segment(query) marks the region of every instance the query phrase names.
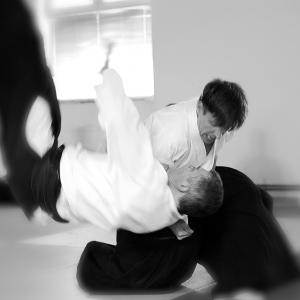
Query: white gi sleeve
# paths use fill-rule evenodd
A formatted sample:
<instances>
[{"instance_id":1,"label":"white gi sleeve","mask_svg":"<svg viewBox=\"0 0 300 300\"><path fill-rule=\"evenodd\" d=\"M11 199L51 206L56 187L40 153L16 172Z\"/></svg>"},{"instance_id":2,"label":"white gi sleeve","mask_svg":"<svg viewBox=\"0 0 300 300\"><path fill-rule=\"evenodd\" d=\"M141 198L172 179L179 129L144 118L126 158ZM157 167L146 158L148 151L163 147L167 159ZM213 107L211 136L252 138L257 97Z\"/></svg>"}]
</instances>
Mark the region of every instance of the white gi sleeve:
<instances>
[{"instance_id":1,"label":"white gi sleeve","mask_svg":"<svg viewBox=\"0 0 300 300\"><path fill-rule=\"evenodd\" d=\"M97 96L96 103L101 113L101 125L105 128L107 139L107 152L110 162L117 163L119 167L136 177L142 170L147 170L147 166L152 168L154 159L153 157L151 144L148 132L140 118L136 108L130 99L125 96L121 79L114 70L108 69L103 74L103 84L95 87Z\"/></svg>"},{"instance_id":2,"label":"white gi sleeve","mask_svg":"<svg viewBox=\"0 0 300 300\"><path fill-rule=\"evenodd\" d=\"M107 137L107 153L109 161L111 175L116 183L116 191L120 193L116 195L119 199L121 214L119 227L127 229L136 232L144 232L157 230L164 227L172 224L183 217L177 211L174 199L167 184L168 180L167 175L162 166L153 156L151 142L148 131L140 118L139 114L133 102L125 95L121 79L115 71L111 70L106 70L103 74L103 84L96 87L97 98L96 102L101 112L101 121L105 129Z\"/></svg>"}]
</instances>

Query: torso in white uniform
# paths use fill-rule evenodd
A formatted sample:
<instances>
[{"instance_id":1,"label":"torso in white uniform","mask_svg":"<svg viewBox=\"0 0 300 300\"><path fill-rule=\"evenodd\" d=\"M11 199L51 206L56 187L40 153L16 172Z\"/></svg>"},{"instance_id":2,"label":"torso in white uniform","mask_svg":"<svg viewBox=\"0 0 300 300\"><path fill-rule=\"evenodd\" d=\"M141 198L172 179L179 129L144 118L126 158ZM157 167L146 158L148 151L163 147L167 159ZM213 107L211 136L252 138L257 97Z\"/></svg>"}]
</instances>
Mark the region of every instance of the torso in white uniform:
<instances>
[{"instance_id":1,"label":"torso in white uniform","mask_svg":"<svg viewBox=\"0 0 300 300\"><path fill-rule=\"evenodd\" d=\"M161 162L171 168L179 168L187 165L196 167L203 166L208 170L212 168L216 155L224 143L226 136L222 136L221 138L216 140L212 148L208 154L206 152L205 146L198 132L196 110L198 97L195 97L189 100L179 102L173 105L168 106L160 110L155 112L148 117L145 123L150 133L153 150L155 157Z\"/></svg>"},{"instance_id":2,"label":"torso in white uniform","mask_svg":"<svg viewBox=\"0 0 300 300\"><path fill-rule=\"evenodd\" d=\"M62 218L71 221L89 222L108 230L121 228L140 233L154 231L170 225L183 218L178 212L171 191L168 186L168 177L162 165L154 158L149 134L140 118L136 108L132 101L125 96L120 77L113 71L109 69L104 77L104 87L97 86L97 99L100 125L105 128L107 139L107 153L105 154L87 151L80 146L66 146L62 154L60 163L61 193L57 203L57 211ZM42 157L52 145L53 141L51 127L51 120L49 107L43 99L37 99L31 109L26 124L26 137L29 144L34 151ZM37 218L44 219L45 213L39 209L34 213Z\"/></svg>"},{"instance_id":3,"label":"torso in white uniform","mask_svg":"<svg viewBox=\"0 0 300 300\"><path fill-rule=\"evenodd\" d=\"M124 95L123 91L119 91L119 78L115 72L109 70L104 78L104 88L98 87L98 95L99 117L106 132L107 140L107 154L92 153L79 147L67 146L62 155L60 166L60 172L62 187L62 193L57 204L58 213L67 220L73 220L88 221L106 229L124 228L134 232L147 232L157 230L172 224L183 217L178 213L172 193L168 186L168 177L162 165L154 158L149 134L141 120L133 102Z\"/></svg>"},{"instance_id":4,"label":"torso in white uniform","mask_svg":"<svg viewBox=\"0 0 300 300\"><path fill-rule=\"evenodd\" d=\"M207 170L212 170L217 154L227 139L228 134L223 135L220 139L216 139L208 154L206 151L205 145L200 136L197 124L197 116L196 111L197 107L198 97L195 97L189 100L179 102L173 105L168 106L150 115L145 122L146 126L150 133L153 151L156 158L167 167L169 171L175 168L180 168L184 166L188 166L201 167ZM186 229L186 225L181 221L171 226L171 229L178 238L184 238L190 235Z\"/></svg>"}]
</instances>

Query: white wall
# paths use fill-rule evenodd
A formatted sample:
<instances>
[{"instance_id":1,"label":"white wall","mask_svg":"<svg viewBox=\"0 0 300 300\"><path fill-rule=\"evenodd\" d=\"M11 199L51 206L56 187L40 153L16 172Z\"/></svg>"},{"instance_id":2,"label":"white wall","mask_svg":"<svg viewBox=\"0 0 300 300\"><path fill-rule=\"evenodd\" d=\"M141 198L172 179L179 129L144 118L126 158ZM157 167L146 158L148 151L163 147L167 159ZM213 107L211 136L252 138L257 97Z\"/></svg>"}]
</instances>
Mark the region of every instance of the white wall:
<instances>
[{"instance_id":1,"label":"white wall","mask_svg":"<svg viewBox=\"0 0 300 300\"><path fill-rule=\"evenodd\" d=\"M219 163L237 168L243 171L258 183L291 184L300 184L300 150L299 118L300 104L300 62L299 58L300 48L300 2L296 0L230 0L224 1L202 0L153 0L153 39L155 91L155 98L154 102L136 103L143 117L170 102L181 100L201 92L205 84L210 80L217 77L239 82L245 90L249 101L249 115L244 126L224 149L219 158ZM95 108L93 104L67 104L61 103L63 123L62 141L71 141L78 138L78 127L86 131L96 126Z\"/></svg>"}]
</instances>

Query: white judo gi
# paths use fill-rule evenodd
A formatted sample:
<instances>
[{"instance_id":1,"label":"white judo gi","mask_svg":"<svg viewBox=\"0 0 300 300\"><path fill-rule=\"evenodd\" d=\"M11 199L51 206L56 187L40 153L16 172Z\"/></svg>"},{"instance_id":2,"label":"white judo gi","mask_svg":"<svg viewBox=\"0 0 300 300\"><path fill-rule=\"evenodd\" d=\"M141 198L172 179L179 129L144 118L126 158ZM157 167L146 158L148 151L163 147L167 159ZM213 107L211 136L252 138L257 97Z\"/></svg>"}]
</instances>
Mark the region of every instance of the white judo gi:
<instances>
[{"instance_id":1,"label":"white judo gi","mask_svg":"<svg viewBox=\"0 0 300 300\"><path fill-rule=\"evenodd\" d=\"M106 70L103 75L103 84L96 87L97 98L96 102L99 109L99 124L103 126L107 136L107 153L98 153L85 150L79 145L75 146L67 145L63 151L60 163L61 192L56 206L59 214L63 219L70 221L90 222L105 229L111 229L122 228L138 233L154 231L170 225L184 217L178 213L172 193L168 186L168 179L167 174L159 161L154 158L149 134L141 119L133 102L125 96L121 79L114 70ZM30 131L26 137L32 144L38 144L37 139L30 137ZM46 123L44 129L40 129L42 135L49 136ZM34 136L40 136L36 132ZM32 116L32 120L36 119Z\"/></svg>"}]
</instances>

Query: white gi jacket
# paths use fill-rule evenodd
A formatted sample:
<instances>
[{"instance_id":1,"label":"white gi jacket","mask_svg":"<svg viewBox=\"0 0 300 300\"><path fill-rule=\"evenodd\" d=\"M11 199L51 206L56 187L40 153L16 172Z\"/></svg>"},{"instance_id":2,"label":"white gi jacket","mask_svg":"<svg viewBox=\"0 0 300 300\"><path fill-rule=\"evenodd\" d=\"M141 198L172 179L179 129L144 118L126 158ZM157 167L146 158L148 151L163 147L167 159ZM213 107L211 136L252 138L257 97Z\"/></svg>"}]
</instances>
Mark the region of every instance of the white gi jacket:
<instances>
[{"instance_id":1,"label":"white gi jacket","mask_svg":"<svg viewBox=\"0 0 300 300\"><path fill-rule=\"evenodd\" d=\"M160 110L153 113L146 119L145 123L150 133L154 156L162 163L166 165L170 168L179 168L187 165L197 167L201 166L208 170L209 170L213 167L216 156L225 142L230 138L231 133L224 134L220 139L216 139L212 148L207 156L204 143L200 137L197 125L197 119L196 110L198 97L195 97L189 100L176 103L176 104L165 107Z\"/></svg>"},{"instance_id":2,"label":"white gi jacket","mask_svg":"<svg viewBox=\"0 0 300 300\"><path fill-rule=\"evenodd\" d=\"M207 170L211 170L213 168L216 156L225 142L231 137L231 133L224 134L220 139L216 139L212 148L207 155L205 146L200 136L197 124L197 117L196 110L199 96L194 98L165 107L153 113L146 119L145 124L150 134L154 156L162 163L168 167L168 170L185 166L201 167ZM190 229L187 224L187 217L184 221L178 222L170 227L179 240L190 235Z\"/></svg>"},{"instance_id":3,"label":"white gi jacket","mask_svg":"<svg viewBox=\"0 0 300 300\"><path fill-rule=\"evenodd\" d=\"M149 134L139 115L135 106L131 100L125 96L121 80L117 73L112 70L108 70L104 72L103 86L96 87L100 124L104 127L107 137L107 154L90 152L79 146L66 146L61 158L60 167L61 184L62 184L61 194L57 203L57 210L61 217L67 220L73 220L86 221L107 229L123 228L138 233L154 231L170 225L183 218L178 212L171 191L168 186L168 177L162 165L154 158Z\"/></svg>"}]
</instances>

